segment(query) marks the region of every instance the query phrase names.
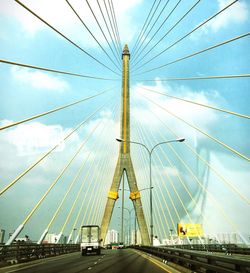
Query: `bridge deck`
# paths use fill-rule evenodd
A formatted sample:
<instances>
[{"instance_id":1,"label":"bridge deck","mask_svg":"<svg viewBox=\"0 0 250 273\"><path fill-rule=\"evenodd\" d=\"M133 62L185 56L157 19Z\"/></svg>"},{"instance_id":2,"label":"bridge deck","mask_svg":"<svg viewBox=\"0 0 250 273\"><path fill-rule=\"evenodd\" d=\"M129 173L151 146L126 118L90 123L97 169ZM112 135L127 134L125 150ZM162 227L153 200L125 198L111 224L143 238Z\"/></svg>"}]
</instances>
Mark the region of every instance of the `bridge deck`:
<instances>
[{"instance_id":1,"label":"bridge deck","mask_svg":"<svg viewBox=\"0 0 250 273\"><path fill-rule=\"evenodd\" d=\"M32 272L41 273L45 272L48 273L78 273L82 272L109 273L122 273L126 272L135 273L151 273L180 272L162 263L161 261L131 249L123 249L121 250L103 250L101 256L91 255L82 257L80 253L74 253L31 262L23 264L18 264L0 269L0 273L8 273L12 272L27 273L34 273Z\"/></svg>"}]
</instances>

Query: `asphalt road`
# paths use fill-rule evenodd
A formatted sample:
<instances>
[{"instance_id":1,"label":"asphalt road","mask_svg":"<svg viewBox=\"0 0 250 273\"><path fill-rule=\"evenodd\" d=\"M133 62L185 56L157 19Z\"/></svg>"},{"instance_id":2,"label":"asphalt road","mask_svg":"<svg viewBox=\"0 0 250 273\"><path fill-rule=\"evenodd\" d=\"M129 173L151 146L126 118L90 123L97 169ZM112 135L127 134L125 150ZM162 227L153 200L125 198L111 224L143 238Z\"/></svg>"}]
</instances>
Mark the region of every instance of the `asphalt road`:
<instances>
[{"instance_id":1,"label":"asphalt road","mask_svg":"<svg viewBox=\"0 0 250 273\"><path fill-rule=\"evenodd\" d=\"M26 273L80 273L84 272L95 273L152 273L179 272L171 269L166 265L161 262L161 261L147 255L131 249L122 249L120 250L103 250L101 255L90 255L82 257L80 252L44 259L38 260L23 264L19 264L3 268L0 269L0 273L9 273L13 272Z\"/></svg>"}]
</instances>

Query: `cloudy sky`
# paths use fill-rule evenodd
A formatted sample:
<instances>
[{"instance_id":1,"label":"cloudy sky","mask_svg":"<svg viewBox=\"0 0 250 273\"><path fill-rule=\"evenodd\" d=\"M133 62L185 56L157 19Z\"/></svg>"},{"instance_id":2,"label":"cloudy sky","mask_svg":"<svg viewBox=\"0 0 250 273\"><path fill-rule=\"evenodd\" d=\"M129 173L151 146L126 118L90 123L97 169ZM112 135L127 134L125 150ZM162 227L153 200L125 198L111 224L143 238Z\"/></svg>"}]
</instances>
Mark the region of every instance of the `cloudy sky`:
<instances>
[{"instance_id":1,"label":"cloudy sky","mask_svg":"<svg viewBox=\"0 0 250 273\"><path fill-rule=\"evenodd\" d=\"M151 148L158 142L185 136L186 142L158 147L153 154L154 214L155 234L162 238L168 237L170 228L176 231L177 223L202 223L206 234L214 234L235 232L249 239L249 201L250 197L249 180L250 135L249 119L214 110L165 96L169 95L249 116L249 78L167 81L166 78L178 78L249 74L250 55L249 50L249 35L242 38L192 57L170 64L181 58L249 32L250 5L248 1L237 1L220 14L177 43L176 42L233 1L229 0L176 1L156 1L151 14L152 20L140 37L138 47L134 47L153 2L148 0L131 0L123 1L113 0L122 48L126 42L131 52L130 90L131 94L131 140L142 142ZM82 122L87 121L35 167L0 196L0 228L6 230L7 236L20 225L50 186L56 181L55 186L29 220L20 236L27 234L34 240L38 239L49 223L71 185L71 189L50 228L50 233L62 232L66 235L82 224L100 223L118 154L118 144L115 140L119 135L121 80L121 48L115 44L103 0L97 1L70 0L40 1L28 0L21 2L75 44L75 46L57 33L15 1L2 0L0 4L0 60L20 63L107 79L88 79L0 63L1 127L9 124L100 93L104 93L68 108L1 131L1 191L63 139ZM139 189L148 188L148 155L142 148L134 145L131 150ZM119 198L111 221L111 227L119 230L121 197ZM141 193L146 219L149 224L149 193L146 189ZM126 191L126 207L132 210L132 204ZM100 7L110 28L111 37L105 25ZM88 2L102 28L97 24L89 8ZM74 12L72 6L84 23L85 27ZM74 161L69 162L79 149ZM206 134L218 141L212 140Z\"/></svg>"}]
</instances>

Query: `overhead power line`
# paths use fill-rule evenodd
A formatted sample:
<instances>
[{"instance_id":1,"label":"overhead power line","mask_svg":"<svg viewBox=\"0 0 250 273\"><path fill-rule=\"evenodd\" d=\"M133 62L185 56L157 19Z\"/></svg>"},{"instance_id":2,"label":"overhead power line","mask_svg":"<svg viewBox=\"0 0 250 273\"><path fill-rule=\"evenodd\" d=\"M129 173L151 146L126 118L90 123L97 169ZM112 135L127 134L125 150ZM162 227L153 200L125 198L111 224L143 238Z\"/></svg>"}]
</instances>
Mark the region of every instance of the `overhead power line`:
<instances>
[{"instance_id":1,"label":"overhead power line","mask_svg":"<svg viewBox=\"0 0 250 273\"><path fill-rule=\"evenodd\" d=\"M107 92L112 89L108 89L108 90L102 92L86 98L82 99L66 105L50 110L33 116L16 122L3 126L0 127L0 131L17 125L27 122L46 115L59 111L72 106L78 104L82 102L90 99L101 95Z\"/></svg>"},{"instance_id":2,"label":"overhead power line","mask_svg":"<svg viewBox=\"0 0 250 273\"><path fill-rule=\"evenodd\" d=\"M46 21L43 19L30 9L21 2L19 0L15 0L15 2L16 2L32 14L41 21L48 26L57 33L81 51L87 55L98 63L104 67L117 75L119 75L118 73L111 69L106 65L100 61L92 55L85 50L70 39L67 37L61 32L55 28Z\"/></svg>"},{"instance_id":3,"label":"overhead power line","mask_svg":"<svg viewBox=\"0 0 250 273\"><path fill-rule=\"evenodd\" d=\"M120 79L105 78L92 76L89 75L79 74L76 73L59 70L52 69L48 68L41 67L28 64L20 63L7 60L0 59L0 62L3 63L7 64L12 65L29 68L39 70L55 73L67 75L79 77L90 79L98 80L113 81L120 81Z\"/></svg>"},{"instance_id":4,"label":"overhead power line","mask_svg":"<svg viewBox=\"0 0 250 273\"><path fill-rule=\"evenodd\" d=\"M165 52L174 46L187 37L203 26L216 17L230 7L238 1L239 0L235 0L225 7L218 12L213 15L200 24L189 32L172 44L166 48L156 55L154 56L146 62L144 63L135 70L136 71L141 68L143 67L150 62L157 58Z\"/></svg>"},{"instance_id":5,"label":"overhead power line","mask_svg":"<svg viewBox=\"0 0 250 273\"><path fill-rule=\"evenodd\" d=\"M239 36L233 38L220 43L209 47L191 54L181 58L177 59L173 61L157 67L144 71L140 73L134 75L140 75L146 73L163 68L164 67L168 66L173 64L184 60L195 56L211 50L224 45L240 39L246 37L250 35L250 32L243 34Z\"/></svg>"}]
</instances>

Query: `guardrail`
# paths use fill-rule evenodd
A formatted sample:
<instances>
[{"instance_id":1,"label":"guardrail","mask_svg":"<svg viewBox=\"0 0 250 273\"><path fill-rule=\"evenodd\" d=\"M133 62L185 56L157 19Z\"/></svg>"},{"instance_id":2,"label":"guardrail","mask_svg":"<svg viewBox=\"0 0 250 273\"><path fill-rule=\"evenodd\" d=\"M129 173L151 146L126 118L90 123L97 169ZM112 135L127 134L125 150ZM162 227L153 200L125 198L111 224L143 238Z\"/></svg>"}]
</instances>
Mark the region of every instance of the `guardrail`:
<instances>
[{"instance_id":1,"label":"guardrail","mask_svg":"<svg viewBox=\"0 0 250 273\"><path fill-rule=\"evenodd\" d=\"M9 246L1 245L0 246L0 266L5 266L3 265L10 264L24 262L32 260L50 257L64 254L69 253L80 251L80 247L79 244L40 244L42 245L34 244L21 244L17 243L19 244L14 244Z\"/></svg>"},{"instance_id":2,"label":"guardrail","mask_svg":"<svg viewBox=\"0 0 250 273\"><path fill-rule=\"evenodd\" d=\"M247 254L244 258L244 256L227 256L220 253L199 252L192 250L187 250L175 248L164 247L156 247L143 246L139 247L134 247L134 248L154 255L159 257L163 259L165 263L170 262L192 270L193 272L222 273L244 272L245 273L250 272L250 258Z\"/></svg>"},{"instance_id":3,"label":"guardrail","mask_svg":"<svg viewBox=\"0 0 250 273\"><path fill-rule=\"evenodd\" d=\"M218 252L222 252L229 255L232 254L239 254L250 255L250 247L246 247L246 245L226 244L204 244L206 245L198 244L191 244L187 245L172 245L168 247L182 249L196 250L201 251Z\"/></svg>"}]
</instances>

